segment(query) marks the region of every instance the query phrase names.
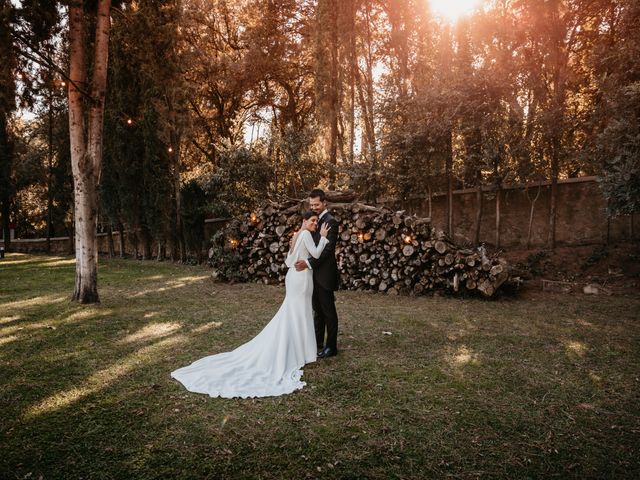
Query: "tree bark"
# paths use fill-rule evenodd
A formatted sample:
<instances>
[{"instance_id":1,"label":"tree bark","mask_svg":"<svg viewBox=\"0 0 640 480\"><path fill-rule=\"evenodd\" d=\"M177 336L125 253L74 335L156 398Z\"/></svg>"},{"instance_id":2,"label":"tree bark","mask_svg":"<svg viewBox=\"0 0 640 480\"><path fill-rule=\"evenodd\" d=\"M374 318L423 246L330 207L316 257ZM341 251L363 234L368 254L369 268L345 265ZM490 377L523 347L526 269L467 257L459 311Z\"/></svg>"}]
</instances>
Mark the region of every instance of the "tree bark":
<instances>
[{"instance_id":1,"label":"tree bark","mask_svg":"<svg viewBox=\"0 0 640 480\"><path fill-rule=\"evenodd\" d=\"M108 224L107 230L108 248L108 253L110 258L114 258L115 256L115 247L113 237L113 232L111 224Z\"/></svg>"},{"instance_id":2,"label":"tree bark","mask_svg":"<svg viewBox=\"0 0 640 480\"><path fill-rule=\"evenodd\" d=\"M534 214L535 204L541 192L542 187L543 186L539 185L536 195L533 200L529 199L531 204L530 211L528 227L527 240L527 250L530 250L532 227ZM528 196L528 187L527 189L527 198Z\"/></svg>"},{"instance_id":3,"label":"tree bark","mask_svg":"<svg viewBox=\"0 0 640 480\"><path fill-rule=\"evenodd\" d=\"M90 99L84 100L82 91L88 82L85 45L87 46L84 8L82 0L77 0L69 3L70 75L68 94L69 98L69 123L72 167L74 184L74 201L76 260L76 278L73 299L82 303L99 303L97 284L98 250L97 239L97 193L99 185L102 154L102 142L104 103L107 77L108 45L110 22L110 0L102 0L98 1L90 94ZM85 112L88 106L88 125L85 124Z\"/></svg>"},{"instance_id":4,"label":"tree bark","mask_svg":"<svg viewBox=\"0 0 640 480\"><path fill-rule=\"evenodd\" d=\"M453 160L452 141L452 133L449 129L445 139L445 167L447 183L447 234L452 238L454 238L453 220L453 179L452 164Z\"/></svg>"},{"instance_id":5,"label":"tree bark","mask_svg":"<svg viewBox=\"0 0 640 480\"><path fill-rule=\"evenodd\" d=\"M496 191L496 202L495 237L495 244L496 248L500 248L501 236L500 238L501 222L501 187L498 183Z\"/></svg>"},{"instance_id":6,"label":"tree bark","mask_svg":"<svg viewBox=\"0 0 640 480\"><path fill-rule=\"evenodd\" d=\"M11 166L13 154L13 146L9 137L9 133L5 113L0 111L0 155L5 157L0 163L0 168L4 169L0 173L0 184L3 188L0 191L0 214L2 218L2 232L0 236L4 238L4 247L6 252L10 251L11 238L10 237L10 218L12 198L10 184Z\"/></svg>"},{"instance_id":7,"label":"tree bark","mask_svg":"<svg viewBox=\"0 0 640 480\"><path fill-rule=\"evenodd\" d=\"M374 108L373 75L373 56L372 49L371 20L370 16L371 10L371 1L367 0L366 5L367 33L367 54L366 58L367 72L366 87L367 85L367 107L365 111L367 115L369 143L369 152L372 158L372 167L374 171L378 168L377 150L375 133Z\"/></svg>"},{"instance_id":8,"label":"tree bark","mask_svg":"<svg viewBox=\"0 0 640 480\"><path fill-rule=\"evenodd\" d=\"M338 89L338 17L339 8L336 1L332 1L333 13L331 16L331 33L330 37L331 41L330 74L330 119L330 150L329 150L331 169L329 173L329 190L335 190L337 162L338 118L338 98L339 94Z\"/></svg>"},{"instance_id":9,"label":"tree bark","mask_svg":"<svg viewBox=\"0 0 640 480\"><path fill-rule=\"evenodd\" d=\"M152 245L151 234L146 226L142 225L140 229L140 238L142 245L142 260L150 260L152 256Z\"/></svg>"},{"instance_id":10,"label":"tree bark","mask_svg":"<svg viewBox=\"0 0 640 480\"><path fill-rule=\"evenodd\" d=\"M350 75L349 83L350 89L350 99L349 122L350 126L349 145L349 162L353 166L354 158L355 132L355 78L357 66L356 45L356 0L351 0L350 5L350 38L349 53Z\"/></svg>"},{"instance_id":11,"label":"tree bark","mask_svg":"<svg viewBox=\"0 0 640 480\"><path fill-rule=\"evenodd\" d=\"M124 226L121 222L118 224L119 240L119 254L120 258L124 258L126 253L125 252L125 245L124 230Z\"/></svg>"},{"instance_id":12,"label":"tree bark","mask_svg":"<svg viewBox=\"0 0 640 480\"><path fill-rule=\"evenodd\" d=\"M47 209L46 252L51 253L52 219L52 208L53 204L52 187L53 146L53 87L49 84L48 127L48 152L47 161L48 165L47 178Z\"/></svg>"},{"instance_id":13,"label":"tree bark","mask_svg":"<svg viewBox=\"0 0 640 480\"><path fill-rule=\"evenodd\" d=\"M548 241L550 249L554 249L556 245L556 222L557 200L558 169L559 171L558 162L558 158L559 140L555 146L555 140L551 160L551 186L550 199L549 222L549 228Z\"/></svg>"},{"instance_id":14,"label":"tree bark","mask_svg":"<svg viewBox=\"0 0 640 480\"><path fill-rule=\"evenodd\" d=\"M483 212L484 201L484 197L482 192L482 188L481 179L482 178L480 170L478 168L477 179L476 201L477 203L476 216L474 228L474 245L480 245L480 235Z\"/></svg>"}]
</instances>

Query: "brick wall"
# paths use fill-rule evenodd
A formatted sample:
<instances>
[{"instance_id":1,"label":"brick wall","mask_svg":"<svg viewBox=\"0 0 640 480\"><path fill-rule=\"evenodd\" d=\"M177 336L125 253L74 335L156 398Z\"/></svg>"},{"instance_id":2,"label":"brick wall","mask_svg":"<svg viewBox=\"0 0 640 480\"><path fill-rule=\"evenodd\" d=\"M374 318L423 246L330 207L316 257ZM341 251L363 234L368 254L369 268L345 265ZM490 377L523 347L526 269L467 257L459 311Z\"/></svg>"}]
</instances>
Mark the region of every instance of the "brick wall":
<instances>
[{"instance_id":1,"label":"brick wall","mask_svg":"<svg viewBox=\"0 0 640 480\"><path fill-rule=\"evenodd\" d=\"M607 242L607 235L610 242L629 241L633 230L637 229L637 218L627 216L614 219L608 222L605 211L605 202L595 177L584 177L575 179L561 180L558 185L558 207L556 221L556 240L558 245L581 245ZM519 247L526 246L531 203L527 196L527 189L520 185L512 185L504 188L501 192L501 211L500 244L504 247ZM453 212L454 238L457 243L463 244L473 242L477 206L476 189L454 190L453 199ZM540 195L535 203L531 239L531 246L545 246L549 232L550 182L540 182L529 186L528 196L533 199L540 187ZM496 234L496 192L483 191L484 205L480 233L480 241L495 246ZM415 213L422 217L429 217L428 198L415 198L402 202L384 202L396 209L406 209L408 213ZM432 222L437 229L446 229L446 194L438 193L432 196Z\"/></svg>"},{"instance_id":2,"label":"brick wall","mask_svg":"<svg viewBox=\"0 0 640 480\"><path fill-rule=\"evenodd\" d=\"M556 240L558 245L582 245L631 240L633 231L638 229L637 218L628 216L607 221L604 199L594 176L574 179L561 180L558 185L558 207L556 225ZM528 225L531 205L527 195L527 189L521 185L505 186L501 192L501 211L500 246L514 248L526 246ZM475 189L455 190L453 195L454 240L460 244L472 243L473 239L477 200ZM533 199L540 187L540 194L535 204L531 240L531 247L541 247L546 245L549 231L550 185L547 181L529 185L528 196ZM496 232L496 192L484 191L484 211L481 224L480 241L495 246ZM427 198L415 198L401 202L389 200L383 203L395 209L404 209L425 218L429 213ZM432 196L432 221L436 228L446 229L446 194L438 193ZM12 240L12 250L22 252L46 252L46 239ZM219 229L225 225L228 219L217 218L205 220L205 243ZM68 237L52 238L51 247L53 253L66 254L70 252ZM107 234L98 234L99 252L108 253ZM125 251L128 256L134 254L134 248L125 231ZM119 254L119 233L114 231L115 254ZM157 245L153 244L152 252L157 251ZM5 244L0 239L0 247Z\"/></svg>"}]
</instances>

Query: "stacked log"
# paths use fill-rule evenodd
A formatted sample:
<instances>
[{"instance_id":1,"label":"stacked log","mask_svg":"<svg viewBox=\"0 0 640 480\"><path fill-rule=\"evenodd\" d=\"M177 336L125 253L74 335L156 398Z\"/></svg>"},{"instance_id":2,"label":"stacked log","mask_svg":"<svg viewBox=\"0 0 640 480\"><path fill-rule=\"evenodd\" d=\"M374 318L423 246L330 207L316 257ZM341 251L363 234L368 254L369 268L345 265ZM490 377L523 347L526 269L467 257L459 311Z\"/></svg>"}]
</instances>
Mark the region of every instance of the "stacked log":
<instances>
[{"instance_id":1,"label":"stacked log","mask_svg":"<svg viewBox=\"0 0 640 480\"><path fill-rule=\"evenodd\" d=\"M472 249L458 248L444 233L433 228L429 219L359 203L332 203L330 209L339 226L336 254L341 280L341 288L351 290L375 290L392 294L419 294L435 291L442 291L455 294L466 292L477 293L485 297L492 297L509 276L506 261L495 255L489 256L483 247ZM300 226L304 203L297 201L278 203L269 201L256 211L233 219L225 230L216 237L210 255L216 274L224 279L229 277L225 262L233 261L235 280L283 284L287 269L284 263L292 236ZM226 255L213 254L224 250Z\"/></svg>"}]
</instances>

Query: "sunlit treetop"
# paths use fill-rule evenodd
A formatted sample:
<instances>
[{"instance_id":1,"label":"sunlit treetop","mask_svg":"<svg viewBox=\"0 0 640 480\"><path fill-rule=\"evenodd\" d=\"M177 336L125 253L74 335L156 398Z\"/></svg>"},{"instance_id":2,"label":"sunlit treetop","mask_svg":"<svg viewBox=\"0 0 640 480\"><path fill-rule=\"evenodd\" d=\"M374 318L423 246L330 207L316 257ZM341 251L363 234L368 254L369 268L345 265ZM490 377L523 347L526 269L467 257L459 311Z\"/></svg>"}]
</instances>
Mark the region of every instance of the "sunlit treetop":
<instances>
[{"instance_id":1,"label":"sunlit treetop","mask_svg":"<svg viewBox=\"0 0 640 480\"><path fill-rule=\"evenodd\" d=\"M434 14L446 21L451 22L455 22L460 18L472 14L483 2L483 0L429 0L430 6Z\"/></svg>"}]
</instances>

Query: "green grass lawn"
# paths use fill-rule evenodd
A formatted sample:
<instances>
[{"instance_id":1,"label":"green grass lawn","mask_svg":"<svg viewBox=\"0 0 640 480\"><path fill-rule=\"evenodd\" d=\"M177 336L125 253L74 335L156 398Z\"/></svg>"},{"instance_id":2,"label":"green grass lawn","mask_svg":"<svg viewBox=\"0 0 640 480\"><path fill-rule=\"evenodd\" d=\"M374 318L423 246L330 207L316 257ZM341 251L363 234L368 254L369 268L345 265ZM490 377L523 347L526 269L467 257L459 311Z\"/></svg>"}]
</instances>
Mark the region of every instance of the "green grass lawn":
<instances>
[{"instance_id":1,"label":"green grass lawn","mask_svg":"<svg viewBox=\"0 0 640 480\"><path fill-rule=\"evenodd\" d=\"M276 311L284 295L284 287L213 283L206 268L129 260L102 260L99 273L101 306L85 306L69 302L74 280L73 259L12 254L0 262L0 479L66 479L371 478L640 478L640 299L530 294L517 298L489 301L428 297L398 297L356 292L338 292L340 356L306 366L306 388L285 397L227 401L190 393L169 377L170 372L203 356L231 349L253 337Z\"/></svg>"}]
</instances>

